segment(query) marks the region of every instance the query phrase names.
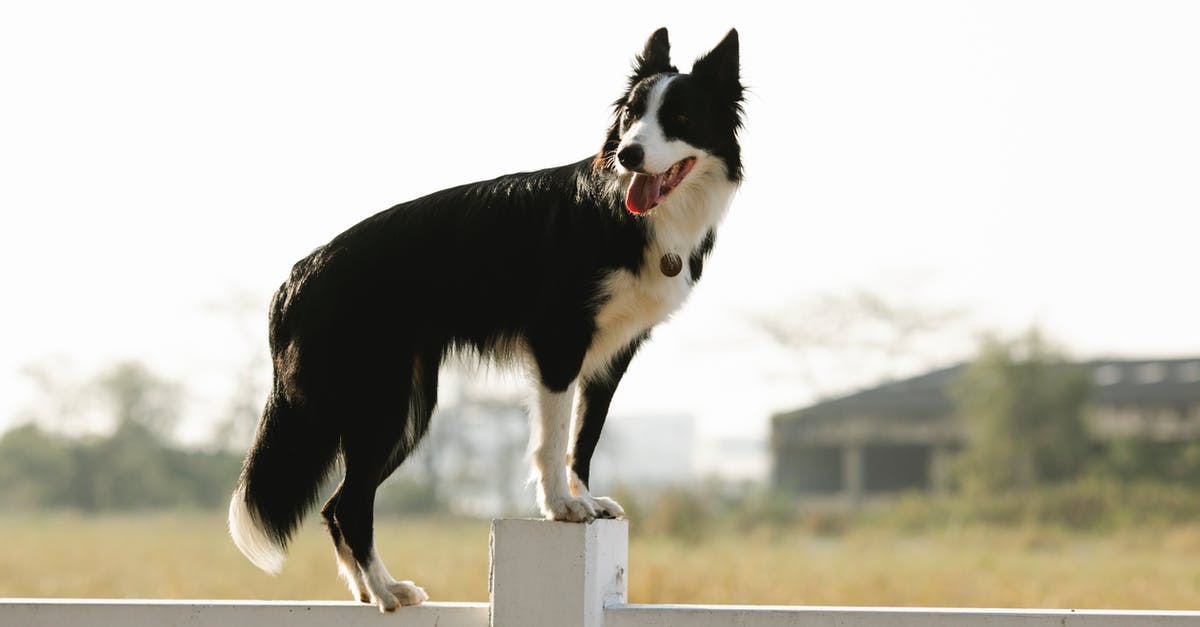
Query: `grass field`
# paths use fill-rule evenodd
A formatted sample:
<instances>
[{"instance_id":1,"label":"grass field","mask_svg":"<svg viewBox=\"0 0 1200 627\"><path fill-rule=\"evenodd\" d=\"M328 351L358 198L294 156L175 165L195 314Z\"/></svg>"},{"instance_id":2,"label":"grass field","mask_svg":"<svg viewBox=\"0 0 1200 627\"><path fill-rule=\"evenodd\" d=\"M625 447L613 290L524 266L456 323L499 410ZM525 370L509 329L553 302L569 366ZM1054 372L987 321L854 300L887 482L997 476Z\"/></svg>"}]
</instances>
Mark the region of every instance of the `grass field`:
<instances>
[{"instance_id":1,"label":"grass field","mask_svg":"<svg viewBox=\"0 0 1200 627\"><path fill-rule=\"evenodd\" d=\"M633 602L1018 607L1059 607L1193 609L1200 607L1200 525L1170 525L1078 535L1046 528L968 527L902 533L875 527L854 528L829 535L778 527L746 533L715 531L693 540L635 534L630 548L630 595ZM282 576L270 577L252 567L230 543L220 515L205 513L87 517L63 514L0 517L0 597L77 597L343 599L348 595L335 575L331 548L321 527L311 522L298 534ZM441 518L379 521L379 546L393 573L424 585L436 601L481 601L487 599L488 521Z\"/></svg>"}]
</instances>

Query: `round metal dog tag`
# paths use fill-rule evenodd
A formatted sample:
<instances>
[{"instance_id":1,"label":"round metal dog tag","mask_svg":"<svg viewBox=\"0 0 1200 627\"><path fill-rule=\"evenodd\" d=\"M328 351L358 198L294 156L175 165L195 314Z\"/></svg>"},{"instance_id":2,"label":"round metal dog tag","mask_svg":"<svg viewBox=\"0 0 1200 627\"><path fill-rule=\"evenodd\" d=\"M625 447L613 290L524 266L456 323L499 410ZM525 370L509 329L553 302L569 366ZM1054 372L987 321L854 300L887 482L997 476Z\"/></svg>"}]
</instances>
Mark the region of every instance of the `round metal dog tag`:
<instances>
[{"instance_id":1,"label":"round metal dog tag","mask_svg":"<svg viewBox=\"0 0 1200 627\"><path fill-rule=\"evenodd\" d=\"M665 253L660 260L660 268L663 274L669 277L677 276L682 271L682 261L679 255L672 253Z\"/></svg>"}]
</instances>

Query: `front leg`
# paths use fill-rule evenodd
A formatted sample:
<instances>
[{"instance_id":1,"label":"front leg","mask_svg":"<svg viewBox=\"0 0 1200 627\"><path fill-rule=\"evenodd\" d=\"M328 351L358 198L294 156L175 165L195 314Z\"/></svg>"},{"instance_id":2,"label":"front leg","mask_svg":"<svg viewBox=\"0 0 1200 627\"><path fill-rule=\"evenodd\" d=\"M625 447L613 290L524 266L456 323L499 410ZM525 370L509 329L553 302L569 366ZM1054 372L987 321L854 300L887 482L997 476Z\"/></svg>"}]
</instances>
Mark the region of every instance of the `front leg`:
<instances>
[{"instance_id":1,"label":"front leg","mask_svg":"<svg viewBox=\"0 0 1200 627\"><path fill-rule=\"evenodd\" d=\"M537 480L537 495L539 508L547 519L578 522L588 522L596 517L596 512L588 500L571 495L570 479L565 462L570 435L571 417L576 388L575 382L571 382L565 390L556 391L543 383L539 385L537 406L532 435L532 444L534 467Z\"/></svg>"},{"instance_id":2,"label":"front leg","mask_svg":"<svg viewBox=\"0 0 1200 627\"><path fill-rule=\"evenodd\" d=\"M594 497L589 493L590 464L607 416L612 398L620 381L637 350L647 337L643 334L614 357L607 370L595 374L582 382L576 407L571 452L568 458L568 464L571 469L571 490L573 494L589 501L599 518L619 518L625 515L623 508L609 497Z\"/></svg>"},{"instance_id":3,"label":"front leg","mask_svg":"<svg viewBox=\"0 0 1200 627\"><path fill-rule=\"evenodd\" d=\"M575 407L576 383L595 329L591 316L580 316L580 312L559 312L536 327L540 332L528 335L529 350L533 355L539 403L534 408L533 428L530 432L530 448L533 452L534 475L538 483L538 506L547 519L586 522L595 519L595 509L588 499L571 495L571 475L566 465L566 454L571 441L571 410Z\"/></svg>"}]
</instances>

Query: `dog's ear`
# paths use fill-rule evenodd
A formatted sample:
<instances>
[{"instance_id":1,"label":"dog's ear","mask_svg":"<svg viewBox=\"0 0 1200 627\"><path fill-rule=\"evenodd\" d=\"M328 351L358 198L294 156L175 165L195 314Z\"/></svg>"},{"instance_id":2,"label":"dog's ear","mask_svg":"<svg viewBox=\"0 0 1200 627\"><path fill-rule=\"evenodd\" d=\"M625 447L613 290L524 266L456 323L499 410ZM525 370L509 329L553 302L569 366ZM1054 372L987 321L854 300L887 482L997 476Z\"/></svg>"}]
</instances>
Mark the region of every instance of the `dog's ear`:
<instances>
[{"instance_id":1,"label":"dog's ear","mask_svg":"<svg viewBox=\"0 0 1200 627\"><path fill-rule=\"evenodd\" d=\"M693 66L692 75L700 77L709 82L721 93L732 97L736 100L740 100L742 93L742 87L740 83L739 44L737 29L732 29L713 50L697 59Z\"/></svg>"},{"instance_id":2,"label":"dog's ear","mask_svg":"<svg viewBox=\"0 0 1200 627\"><path fill-rule=\"evenodd\" d=\"M594 159L592 166L594 171L598 172L615 167L615 153L620 141L619 132L619 128L620 122L619 117L615 116L606 133L605 140L600 150Z\"/></svg>"},{"instance_id":3,"label":"dog's ear","mask_svg":"<svg viewBox=\"0 0 1200 627\"><path fill-rule=\"evenodd\" d=\"M667 28L663 27L655 31L646 42L642 53L636 56L633 65L633 72L629 78L626 93L613 103L614 111L614 119L606 133L605 141L593 164L594 169L600 170L612 167L612 156L619 142L620 122L620 112L626 104L629 93L641 80L659 73L668 72L678 73L678 69L670 63L670 48Z\"/></svg>"},{"instance_id":4,"label":"dog's ear","mask_svg":"<svg viewBox=\"0 0 1200 627\"><path fill-rule=\"evenodd\" d=\"M655 31L646 42L642 53L636 57L634 64L634 73L631 77L630 83L631 87L642 79L663 72L678 72L677 68L670 64L670 48L667 29L663 27Z\"/></svg>"}]
</instances>

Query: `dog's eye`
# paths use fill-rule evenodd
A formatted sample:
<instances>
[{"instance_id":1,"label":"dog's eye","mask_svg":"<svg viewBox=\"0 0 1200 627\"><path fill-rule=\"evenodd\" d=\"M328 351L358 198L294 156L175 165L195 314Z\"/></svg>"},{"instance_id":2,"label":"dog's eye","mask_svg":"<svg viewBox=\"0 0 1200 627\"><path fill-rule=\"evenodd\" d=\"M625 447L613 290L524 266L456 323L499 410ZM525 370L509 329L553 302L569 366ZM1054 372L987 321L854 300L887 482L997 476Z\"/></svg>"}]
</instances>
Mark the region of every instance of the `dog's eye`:
<instances>
[{"instance_id":1,"label":"dog's eye","mask_svg":"<svg viewBox=\"0 0 1200 627\"><path fill-rule=\"evenodd\" d=\"M683 114L677 114L673 116L673 121L677 124L681 126L685 126L690 122L689 117Z\"/></svg>"},{"instance_id":2,"label":"dog's eye","mask_svg":"<svg viewBox=\"0 0 1200 627\"><path fill-rule=\"evenodd\" d=\"M623 117L629 121L633 121L637 119L637 114L633 111L631 107L627 106L623 109Z\"/></svg>"}]
</instances>

